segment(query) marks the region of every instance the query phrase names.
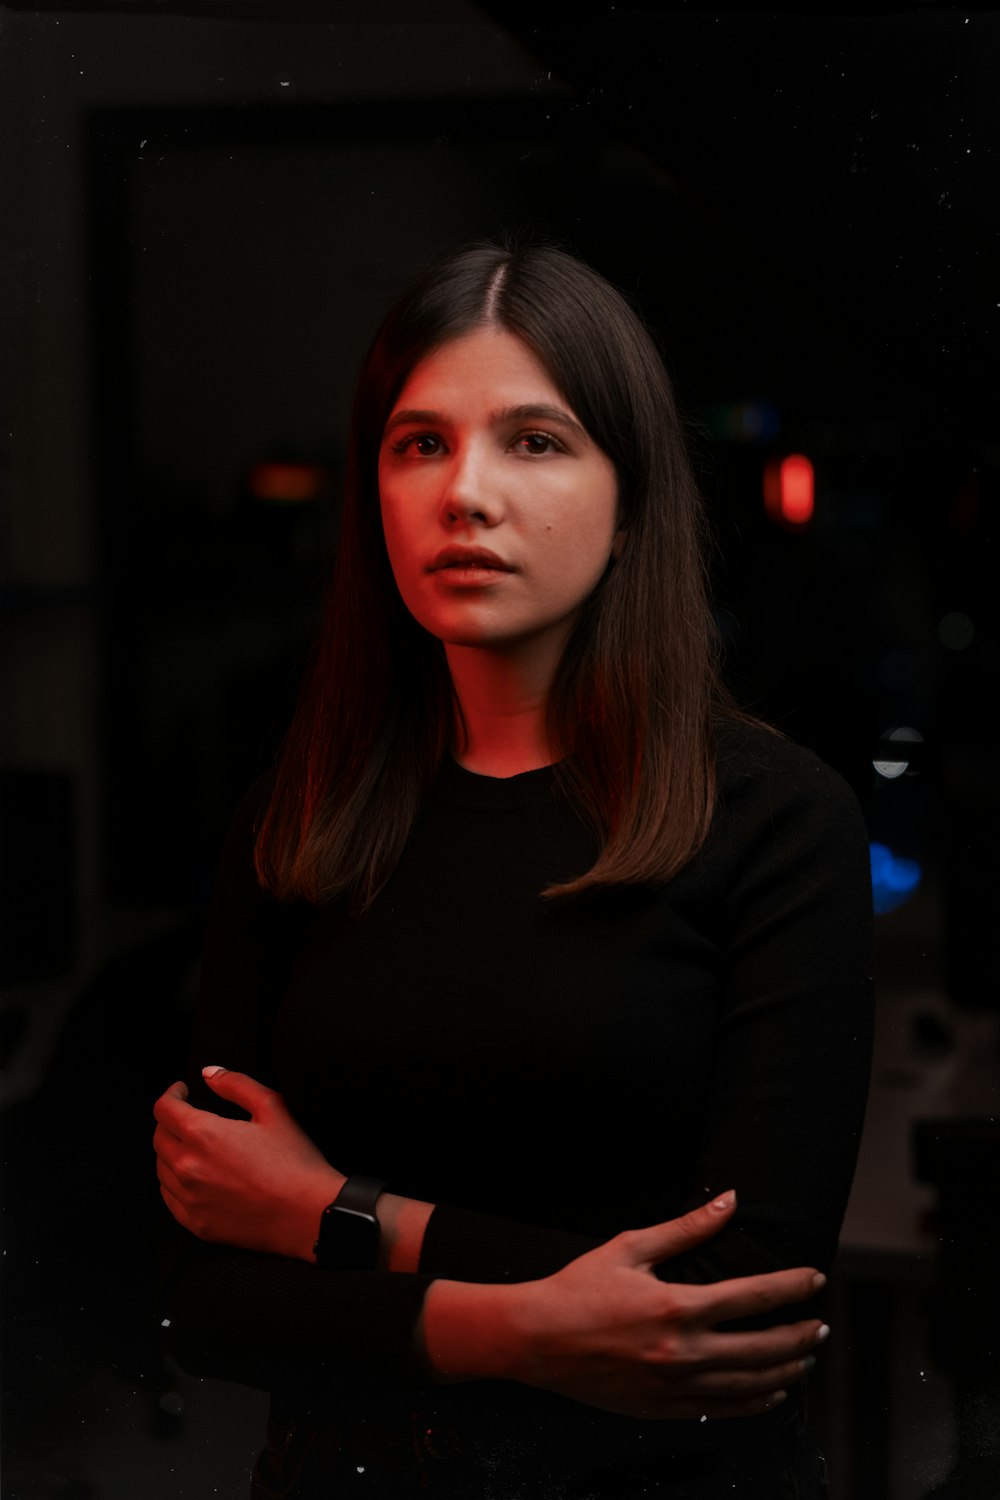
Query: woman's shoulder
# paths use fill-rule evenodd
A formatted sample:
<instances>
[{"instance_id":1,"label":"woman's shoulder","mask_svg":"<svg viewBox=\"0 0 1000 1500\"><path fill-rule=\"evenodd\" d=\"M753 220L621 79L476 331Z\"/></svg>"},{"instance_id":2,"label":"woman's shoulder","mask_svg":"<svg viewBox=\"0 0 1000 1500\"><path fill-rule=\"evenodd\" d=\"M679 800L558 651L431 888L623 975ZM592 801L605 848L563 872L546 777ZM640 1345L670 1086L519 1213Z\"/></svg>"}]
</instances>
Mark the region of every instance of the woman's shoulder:
<instances>
[{"instance_id":1,"label":"woman's shoulder","mask_svg":"<svg viewBox=\"0 0 1000 1500\"><path fill-rule=\"evenodd\" d=\"M231 819L231 827L255 834L274 793L276 784L276 772L273 767L260 774L241 794L235 804Z\"/></svg>"},{"instance_id":2,"label":"woman's shoulder","mask_svg":"<svg viewBox=\"0 0 1000 1500\"><path fill-rule=\"evenodd\" d=\"M853 796L845 779L813 750L791 739L779 730L762 721L733 715L719 718L714 725L714 741L720 786L731 788L741 785L795 786L803 783L825 791L842 791Z\"/></svg>"},{"instance_id":3,"label":"woman's shoulder","mask_svg":"<svg viewBox=\"0 0 1000 1500\"><path fill-rule=\"evenodd\" d=\"M270 771L259 776L239 797L231 813L219 856L215 888L218 896L219 891L237 894L244 899L261 899L262 895L257 879L254 861L254 850L258 831L274 790L274 772Z\"/></svg>"},{"instance_id":4,"label":"woman's shoulder","mask_svg":"<svg viewBox=\"0 0 1000 1500\"><path fill-rule=\"evenodd\" d=\"M723 821L734 821L745 829L748 824L766 825L771 830L787 819L814 828L838 828L855 838L864 837L864 822L856 794L845 778L813 751L766 724L750 719L733 716L717 721L715 735L718 787L716 808Z\"/></svg>"}]
</instances>

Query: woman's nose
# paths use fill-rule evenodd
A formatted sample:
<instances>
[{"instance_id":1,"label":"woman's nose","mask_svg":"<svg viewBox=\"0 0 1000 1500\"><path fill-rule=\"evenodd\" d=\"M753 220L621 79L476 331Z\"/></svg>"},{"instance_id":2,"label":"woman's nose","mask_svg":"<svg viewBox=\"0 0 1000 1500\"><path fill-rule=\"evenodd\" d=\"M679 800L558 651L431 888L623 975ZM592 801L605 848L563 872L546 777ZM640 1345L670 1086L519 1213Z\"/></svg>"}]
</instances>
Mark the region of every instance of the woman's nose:
<instances>
[{"instance_id":1,"label":"woman's nose","mask_svg":"<svg viewBox=\"0 0 1000 1500\"><path fill-rule=\"evenodd\" d=\"M496 478L485 458L469 449L455 455L448 469L441 497L442 518L449 524L472 519L488 526L497 524L502 515L502 503Z\"/></svg>"}]
</instances>

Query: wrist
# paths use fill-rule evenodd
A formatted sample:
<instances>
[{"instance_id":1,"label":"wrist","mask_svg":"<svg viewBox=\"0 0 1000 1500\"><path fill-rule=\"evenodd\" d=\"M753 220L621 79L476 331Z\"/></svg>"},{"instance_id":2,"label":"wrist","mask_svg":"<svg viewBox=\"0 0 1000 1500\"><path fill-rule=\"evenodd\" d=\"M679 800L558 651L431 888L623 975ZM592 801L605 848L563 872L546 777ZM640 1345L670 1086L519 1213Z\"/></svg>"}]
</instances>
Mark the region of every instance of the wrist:
<instances>
[{"instance_id":1,"label":"wrist","mask_svg":"<svg viewBox=\"0 0 1000 1500\"><path fill-rule=\"evenodd\" d=\"M443 1384L484 1379L519 1380L526 1354L523 1311L524 1284L501 1285L458 1282L443 1279L434 1281L427 1290L416 1333L418 1358L429 1378Z\"/></svg>"},{"instance_id":2,"label":"wrist","mask_svg":"<svg viewBox=\"0 0 1000 1500\"><path fill-rule=\"evenodd\" d=\"M312 1264L316 1263L314 1249L322 1216L328 1205L337 1198L346 1180L344 1174L331 1167L316 1169L299 1193L288 1214L290 1243L293 1247L289 1253Z\"/></svg>"},{"instance_id":3,"label":"wrist","mask_svg":"<svg viewBox=\"0 0 1000 1500\"><path fill-rule=\"evenodd\" d=\"M433 1204L385 1191L379 1197L377 1211L380 1228L380 1243L378 1269L396 1272L416 1272L419 1268L424 1236L428 1222L434 1210Z\"/></svg>"},{"instance_id":4,"label":"wrist","mask_svg":"<svg viewBox=\"0 0 1000 1500\"><path fill-rule=\"evenodd\" d=\"M314 1252L316 1262L321 1268L341 1271L376 1270L380 1264L381 1223L377 1211L378 1202L385 1191L385 1183L380 1179L364 1174L352 1174L344 1180L337 1195L322 1211Z\"/></svg>"}]
</instances>

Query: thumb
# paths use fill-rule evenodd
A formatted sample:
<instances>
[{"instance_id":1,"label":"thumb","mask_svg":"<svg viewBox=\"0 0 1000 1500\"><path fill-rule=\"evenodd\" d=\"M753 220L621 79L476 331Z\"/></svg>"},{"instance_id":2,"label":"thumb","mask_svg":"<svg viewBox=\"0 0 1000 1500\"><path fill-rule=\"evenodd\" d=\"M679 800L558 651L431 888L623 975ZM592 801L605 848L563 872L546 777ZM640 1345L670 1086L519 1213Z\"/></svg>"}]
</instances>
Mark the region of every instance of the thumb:
<instances>
[{"instance_id":1,"label":"thumb","mask_svg":"<svg viewBox=\"0 0 1000 1500\"><path fill-rule=\"evenodd\" d=\"M644 1264L652 1266L692 1248L711 1238L732 1218L736 1205L736 1193L729 1190L708 1203L680 1217L643 1229L628 1231L626 1236L630 1258L637 1266Z\"/></svg>"},{"instance_id":2,"label":"thumb","mask_svg":"<svg viewBox=\"0 0 1000 1500\"><path fill-rule=\"evenodd\" d=\"M272 1099L272 1091L249 1076L240 1072L226 1069L218 1065L210 1065L202 1068L202 1075L207 1085L220 1097L236 1104L253 1116L266 1107Z\"/></svg>"}]
</instances>

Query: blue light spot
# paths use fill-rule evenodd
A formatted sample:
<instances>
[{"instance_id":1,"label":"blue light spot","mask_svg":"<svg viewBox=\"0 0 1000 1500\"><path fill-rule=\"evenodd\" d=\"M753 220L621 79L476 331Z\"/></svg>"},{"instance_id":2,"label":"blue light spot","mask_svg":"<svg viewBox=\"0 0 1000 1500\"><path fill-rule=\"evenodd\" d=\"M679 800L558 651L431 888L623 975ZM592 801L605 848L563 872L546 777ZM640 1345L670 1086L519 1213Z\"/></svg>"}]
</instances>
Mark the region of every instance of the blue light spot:
<instances>
[{"instance_id":1,"label":"blue light spot","mask_svg":"<svg viewBox=\"0 0 1000 1500\"><path fill-rule=\"evenodd\" d=\"M873 841L870 845L870 855L874 910L878 915L890 912L902 906L917 888L922 878L922 872L918 862L895 855L889 847Z\"/></svg>"},{"instance_id":2,"label":"blue light spot","mask_svg":"<svg viewBox=\"0 0 1000 1500\"><path fill-rule=\"evenodd\" d=\"M775 437L780 429L780 417L777 407L771 402L765 399L745 401L736 408L739 434L746 441L767 441Z\"/></svg>"},{"instance_id":3,"label":"blue light spot","mask_svg":"<svg viewBox=\"0 0 1000 1500\"><path fill-rule=\"evenodd\" d=\"M774 402L764 398L752 398L737 401L712 403L704 410L703 417L713 436L723 440L753 444L767 443L774 439L781 429L781 416Z\"/></svg>"}]
</instances>

